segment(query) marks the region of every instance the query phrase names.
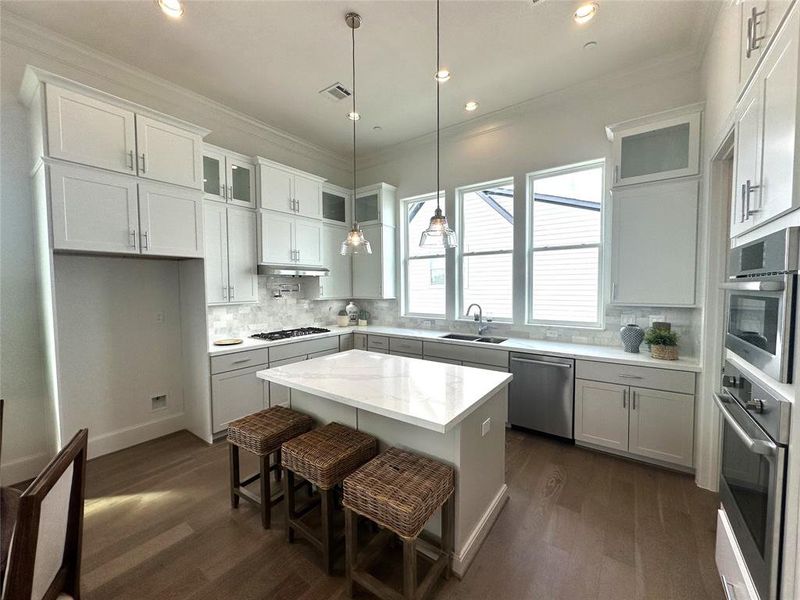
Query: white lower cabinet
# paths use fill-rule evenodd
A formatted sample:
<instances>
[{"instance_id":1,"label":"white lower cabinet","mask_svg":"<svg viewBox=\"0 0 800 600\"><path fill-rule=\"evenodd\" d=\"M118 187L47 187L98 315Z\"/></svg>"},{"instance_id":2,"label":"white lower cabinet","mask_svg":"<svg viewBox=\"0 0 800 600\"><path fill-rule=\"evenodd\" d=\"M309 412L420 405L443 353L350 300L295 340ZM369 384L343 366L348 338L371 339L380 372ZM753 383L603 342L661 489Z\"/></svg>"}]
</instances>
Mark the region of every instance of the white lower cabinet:
<instances>
[{"instance_id":1,"label":"white lower cabinet","mask_svg":"<svg viewBox=\"0 0 800 600\"><path fill-rule=\"evenodd\" d=\"M319 220L303 218L272 211L260 211L260 240L261 262L270 264L319 266L322 262L322 224Z\"/></svg>"},{"instance_id":2,"label":"white lower cabinet","mask_svg":"<svg viewBox=\"0 0 800 600\"><path fill-rule=\"evenodd\" d=\"M284 386L266 381L266 386L268 386L268 403L270 407L277 406L281 406L290 407L290 389ZM286 359L270 362L269 368L273 368L287 365L307 360L307 354Z\"/></svg>"},{"instance_id":3,"label":"white lower cabinet","mask_svg":"<svg viewBox=\"0 0 800 600\"><path fill-rule=\"evenodd\" d=\"M268 367L264 364L243 369L214 374L211 378L212 398L212 412L213 434L225 430L228 422L264 409L267 405L267 399L265 393L266 388L262 381L256 377L255 373Z\"/></svg>"},{"instance_id":4,"label":"white lower cabinet","mask_svg":"<svg viewBox=\"0 0 800 600\"><path fill-rule=\"evenodd\" d=\"M205 222L205 259L207 304L230 304L258 301L256 218L255 211L226 206L216 202L205 202L204 210Z\"/></svg>"},{"instance_id":5,"label":"white lower cabinet","mask_svg":"<svg viewBox=\"0 0 800 600\"><path fill-rule=\"evenodd\" d=\"M621 451L628 451L628 408L627 404L628 386L593 381L575 380L575 407L574 411L575 439L597 445Z\"/></svg>"},{"instance_id":6,"label":"white lower cabinet","mask_svg":"<svg viewBox=\"0 0 800 600\"><path fill-rule=\"evenodd\" d=\"M188 258L199 258L203 256L203 219L200 192L170 185L139 182L133 177L115 174L87 167L55 163L48 166L54 249L91 252L134 254Z\"/></svg>"},{"instance_id":7,"label":"white lower cabinet","mask_svg":"<svg viewBox=\"0 0 800 600\"><path fill-rule=\"evenodd\" d=\"M694 407L694 395L690 394L576 378L575 386L575 440L650 460L686 467L693 467ZM694 374L651 368L637 368L636 373L628 373L630 368L610 364L601 366L598 372L602 378L611 379L620 377L634 379L641 384L674 380L676 388L684 390L693 385ZM578 361L578 375L597 368L598 363Z\"/></svg>"},{"instance_id":8,"label":"white lower cabinet","mask_svg":"<svg viewBox=\"0 0 800 600\"><path fill-rule=\"evenodd\" d=\"M362 333L354 333L353 338L353 343L354 349L362 350L367 351L367 335Z\"/></svg>"}]
</instances>

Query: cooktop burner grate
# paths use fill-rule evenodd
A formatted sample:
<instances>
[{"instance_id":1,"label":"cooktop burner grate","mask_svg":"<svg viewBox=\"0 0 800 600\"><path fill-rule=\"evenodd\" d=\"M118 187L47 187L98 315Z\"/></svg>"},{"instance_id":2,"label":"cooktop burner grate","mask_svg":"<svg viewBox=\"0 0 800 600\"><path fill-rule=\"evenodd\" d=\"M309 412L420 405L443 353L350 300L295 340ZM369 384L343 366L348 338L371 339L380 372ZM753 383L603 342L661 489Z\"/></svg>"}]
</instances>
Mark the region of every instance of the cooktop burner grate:
<instances>
[{"instance_id":1,"label":"cooktop burner grate","mask_svg":"<svg viewBox=\"0 0 800 600\"><path fill-rule=\"evenodd\" d=\"M250 336L252 338L273 341L309 335L329 332L329 329L314 327L303 327L301 328L257 333Z\"/></svg>"}]
</instances>

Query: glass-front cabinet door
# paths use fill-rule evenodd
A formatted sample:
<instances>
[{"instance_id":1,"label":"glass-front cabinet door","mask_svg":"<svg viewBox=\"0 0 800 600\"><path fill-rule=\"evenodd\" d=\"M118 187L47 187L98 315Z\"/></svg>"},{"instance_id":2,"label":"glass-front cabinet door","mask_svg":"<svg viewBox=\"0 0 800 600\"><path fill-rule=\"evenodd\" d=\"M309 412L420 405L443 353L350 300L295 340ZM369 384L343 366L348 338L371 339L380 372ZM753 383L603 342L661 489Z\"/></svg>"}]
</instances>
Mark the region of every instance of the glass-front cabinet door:
<instances>
[{"instance_id":1,"label":"glass-front cabinet door","mask_svg":"<svg viewBox=\"0 0 800 600\"><path fill-rule=\"evenodd\" d=\"M225 161L224 155L207 148L203 152L203 190L206 198L221 201L226 201Z\"/></svg>"},{"instance_id":2,"label":"glass-front cabinet door","mask_svg":"<svg viewBox=\"0 0 800 600\"><path fill-rule=\"evenodd\" d=\"M249 208L255 208L255 168L251 163L228 156L227 159L227 177L228 193L227 198L229 203Z\"/></svg>"},{"instance_id":3,"label":"glass-front cabinet door","mask_svg":"<svg viewBox=\"0 0 800 600\"><path fill-rule=\"evenodd\" d=\"M322 215L324 220L331 223L341 225L349 225L351 220L350 209L350 200L351 194L341 189L326 185L323 185L322 196Z\"/></svg>"},{"instance_id":4,"label":"glass-front cabinet door","mask_svg":"<svg viewBox=\"0 0 800 600\"><path fill-rule=\"evenodd\" d=\"M618 186L643 183L679 177L691 176L699 173L700 111L650 124L614 131L613 144L614 167L613 172L613 186Z\"/></svg>"},{"instance_id":5,"label":"glass-front cabinet door","mask_svg":"<svg viewBox=\"0 0 800 600\"><path fill-rule=\"evenodd\" d=\"M355 221L362 223L376 223L380 222L380 212L379 195L377 192L355 198L354 204L355 210Z\"/></svg>"}]
</instances>

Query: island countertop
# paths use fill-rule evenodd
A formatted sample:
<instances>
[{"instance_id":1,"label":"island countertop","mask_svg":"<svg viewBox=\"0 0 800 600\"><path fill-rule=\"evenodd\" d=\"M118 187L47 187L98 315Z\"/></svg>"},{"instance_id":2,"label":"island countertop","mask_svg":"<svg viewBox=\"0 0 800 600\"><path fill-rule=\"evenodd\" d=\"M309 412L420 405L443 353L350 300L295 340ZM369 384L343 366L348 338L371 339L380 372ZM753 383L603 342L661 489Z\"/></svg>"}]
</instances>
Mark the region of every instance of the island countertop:
<instances>
[{"instance_id":1,"label":"island countertop","mask_svg":"<svg viewBox=\"0 0 800 600\"><path fill-rule=\"evenodd\" d=\"M441 433L446 433L512 380L512 374L358 350L343 352L257 372L257 376L261 379L413 425Z\"/></svg>"}]
</instances>

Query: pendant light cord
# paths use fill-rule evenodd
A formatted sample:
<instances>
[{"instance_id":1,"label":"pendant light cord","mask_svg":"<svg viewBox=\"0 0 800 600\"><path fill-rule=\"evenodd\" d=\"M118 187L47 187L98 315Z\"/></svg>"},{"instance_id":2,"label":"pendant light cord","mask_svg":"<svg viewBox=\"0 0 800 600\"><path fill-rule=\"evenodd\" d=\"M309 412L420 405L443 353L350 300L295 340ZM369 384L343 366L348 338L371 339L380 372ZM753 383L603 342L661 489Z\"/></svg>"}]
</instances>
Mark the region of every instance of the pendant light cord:
<instances>
[{"instance_id":1,"label":"pendant light cord","mask_svg":"<svg viewBox=\"0 0 800 600\"><path fill-rule=\"evenodd\" d=\"M355 27L351 25L352 55L352 78L353 88L352 92L353 120L353 201L355 201L356 191L356 118L356 79L355 56Z\"/></svg>"},{"instance_id":2,"label":"pendant light cord","mask_svg":"<svg viewBox=\"0 0 800 600\"><path fill-rule=\"evenodd\" d=\"M436 190L437 210L440 209L440 115L440 89L441 83L438 78L438 73L441 67L440 62L440 1L437 0L436 5L436 69L437 77L435 78L436 88Z\"/></svg>"}]
</instances>

